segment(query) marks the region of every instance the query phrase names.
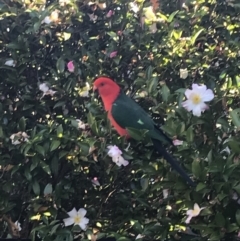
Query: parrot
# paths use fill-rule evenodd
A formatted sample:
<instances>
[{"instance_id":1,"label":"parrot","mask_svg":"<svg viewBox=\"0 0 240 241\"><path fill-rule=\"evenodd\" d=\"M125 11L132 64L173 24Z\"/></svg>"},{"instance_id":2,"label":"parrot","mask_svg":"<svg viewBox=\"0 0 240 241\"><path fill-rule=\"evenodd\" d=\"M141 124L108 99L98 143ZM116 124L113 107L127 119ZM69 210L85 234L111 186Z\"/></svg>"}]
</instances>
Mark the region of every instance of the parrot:
<instances>
[{"instance_id":1,"label":"parrot","mask_svg":"<svg viewBox=\"0 0 240 241\"><path fill-rule=\"evenodd\" d=\"M128 132L127 128L141 129L149 131L145 134L150 137L154 147L158 153L164 157L171 165L191 186L195 186L195 184L181 167L178 162L174 157L170 155L164 146L164 144L168 144L173 145L172 141L156 124L144 109L131 98L127 96L117 83L111 78L106 76L100 76L95 78L93 82L93 91L97 91L101 98L108 118L112 126L113 126L120 136L125 136L127 139L131 137Z\"/></svg>"}]
</instances>

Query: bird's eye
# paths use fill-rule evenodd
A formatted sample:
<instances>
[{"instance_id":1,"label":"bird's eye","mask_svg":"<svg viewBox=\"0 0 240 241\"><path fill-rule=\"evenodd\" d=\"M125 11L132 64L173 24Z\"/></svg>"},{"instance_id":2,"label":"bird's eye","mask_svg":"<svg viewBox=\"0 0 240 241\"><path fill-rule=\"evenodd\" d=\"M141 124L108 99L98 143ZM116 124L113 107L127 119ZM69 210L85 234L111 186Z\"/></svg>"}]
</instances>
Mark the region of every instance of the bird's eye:
<instances>
[{"instance_id":1,"label":"bird's eye","mask_svg":"<svg viewBox=\"0 0 240 241\"><path fill-rule=\"evenodd\" d=\"M101 83L100 86L104 86L104 83Z\"/></svg>"}]
</instances>

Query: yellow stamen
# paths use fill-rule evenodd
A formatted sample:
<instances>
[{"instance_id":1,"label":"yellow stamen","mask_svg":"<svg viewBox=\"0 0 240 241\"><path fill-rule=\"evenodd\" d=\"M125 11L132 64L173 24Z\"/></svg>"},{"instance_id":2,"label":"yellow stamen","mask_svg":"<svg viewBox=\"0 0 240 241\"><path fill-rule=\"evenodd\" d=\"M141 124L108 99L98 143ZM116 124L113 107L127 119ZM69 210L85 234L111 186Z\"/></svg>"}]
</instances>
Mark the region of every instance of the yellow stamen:
<instances>
[{"instance_id":1,"label":"yellow stamen","mask_svg":"<svg viewBox=\"0 0 240 241\"><path fill-rule=\"evenodd\" d=\"M194 209L196 210L192 210L192 214L193 216L196 215L196 217L199 213L199 210Z\"/></svg>"},{"instance_id":2,"label":"yellow stamen","mask_svg":"<svg viewBox=\"0 0 240 241\"><path fill-rule=\"evenodd\" d=\"M80 223L81 219L81 217L77 216L75 216L74 219L74 223Z\"/></svg>"},{"instance_id":3,"label":"yellow stamen","mask_svg":"<svg viewBox=\"0 0 240 241\"><path fill-rule=\"evenodd\" d=\"M195 93L191 95L190 98L195 105L200 103L201 101L201 96L198 94Z\"/></svg>"}]
</instances>

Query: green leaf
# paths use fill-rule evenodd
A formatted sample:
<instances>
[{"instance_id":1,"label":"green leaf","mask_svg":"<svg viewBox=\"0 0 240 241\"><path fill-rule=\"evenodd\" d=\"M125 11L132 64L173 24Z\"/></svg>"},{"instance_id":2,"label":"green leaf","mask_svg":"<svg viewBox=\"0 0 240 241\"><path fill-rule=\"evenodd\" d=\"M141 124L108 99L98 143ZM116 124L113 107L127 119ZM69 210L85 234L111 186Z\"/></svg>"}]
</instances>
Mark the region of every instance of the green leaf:
<instances>
[{"instance_id":1,"label":"green leaf","mask_svg":"<svg viewBox=\"0 0 240 241\"><path fill-rule=\"evenodd\" d=\"M227 73L227 70L223 70L220 75L219 77L220 79L221 80L225 78Z\"/></svg>"},{"instance_id":2,"label":"green leaf","mask_svg":"<svg viewBox=\"0 0 240 241\"><path fill-rule=\"evenodd\" d=\"M202 170L200 163L200 161L196 159L195 159L192 164L192 173L198 178L201 176Z\"/></svg>"},{"instance_id":3,"label":"green leaf","mask_svg":"<svg viewBox=\"0 0 240 241\"><path fill-rule=\"evenodd\" d=\"M4 137L2 126L0 126L0 138Z\"/></svg>"},{"instance_id":4,"label":"green leaf","mask_svg":"<svg viewBox=\"0 0 240 241\"><path fill-rule=\"evenodd\" d=\"M166 16L163 14L159 12L159 13L156 14L159 16L160 16L160 18L167 22L168 20L167 16Z\"/></svg>"},{"instance_id":5,"label":"green leaf","mask_svg":"<svg viewBox=\"0 0 240 241\"><path fill-rule=\"evenodd\" d=\"M162 97L164 102L167 102L170 94L170 90L166 84L163 85L161 91L162 89Z\"/></svg>"},{"instance_id":6,"label":"green leaf","mask_svg":"<svg viewBox=\"0 0 240 241\"><path fill-rule=\"evenodd\" d=\"M118 36L115 32L111 31L112 32L107 32L108 35L112 38L116 38Z\"/></svg>"},{"instance_id":7,"label":"green leaf","mask_svg":"<svg viewBox=\"0 0 240 241\"><path fill-rule=\"evenodd\" d=\"M44 196L51 194L52 194L53 191L52 187L52 185L53 184L49 183L45 186L44 191Z\"/></svg>"},{"instance_id":8,"label":"green leaf","mask_svg":"<svg viewBox=\"0 0 240 241\"><path fill-rule=\"evenodd\" d=\"M95 120L95 119L91 113L90 111L87 115L88 124L91 126L94 124Z\"/></svg>"},{"instance_id":9,"label":"green leaf","mask_svg":"<svg viewBox=\"0 0 240 241\"><path fill-rule=\"evenodd\" d=\"M39 183L35 180L32 181L32 187L34 192L38 197L40 193L40 187Z\"/></svg>"},{"instance_id":10,"label":"green leaf","mask_svg":"<svg viewBox=\"0 0 240 241\"><path fill-rule=\"evenodd\" d=\"M149 178L141 178L140 183L143 191L144 191L148 188L149 184Z\"/></svg>"},{"instance_id":11,"label":"green leaf","mask_svg":"<svg viewBox=\"0 0 240 241\"><path fill-rule=\"evenodd\" d=\"M171 23L173 20L175 16L179 11L178 10L172 13L171 14L167 20L168 23Z\"/></svg>"},{"instance_id":12,"label":"green leaf","mask_svg":"<svg viewBox=\"0 0 240 241\"><path fill-rule=\"evenodd\" d=\"M24 132L26 127L26 122L24 117L22 117L19 121L19 125L18 123L19 129L20 131Z\"/></svg>"},{"instance_id":13,"label":"green leaf","mask_svg":"<svg viewBox=\"0 0 240 241\"><path fill-rule=\"evenodd\" d=\"M32 176L29 169L25 169L24 172L24 174L27 180L30 181L32 180Z\"/></svg>"},{"instance_id":14,"label":"green leaf","mask_svg":"<svg viewBox=\"0 0 240 241\"><path fill-rule=\"evenodd\" d=\"M191 39L191 44L194 45L196 41L196 40L199 36L204 30L203 28L201 29L196 33L195 34Z\"/></svg>"},{"instance_id":15,"label":"green leaf","mask_svg":"<svg viewBox=\"0 0 240 241\"><path fill-rule=\"evenodd\" d=\"M151 65L147 68L146 73L146 78L149 80L152 78L153 68Z\"/></svg>"},{"instance_id":16,"label":"green leaf","mask_svg":"<svg viewBox=\"0 0 240 241\"><path fill-rule=\"evenodd\" d=\"M45 156L45 151L43 147L39 145L35 145L34 149L40 154L43 156Z\"/></svg>"},{"instance_id":17,"label":"green leaf","mask_svg":"<svg viewBox=\"0 0 240 241\"><path fill-rule=\"evenodd\" d=\"M199 183L196 188L196 190L197 192L205 188L206 186L207 185L203 183ZM194 168L196 167L191 167Z\"/></svg>"},{"instance_id":18,"label":"green leaf","mask_svg":"<svg viewBox=\"0 0 240 241\"><path fill-rule=\"evenodd\" d=\"M56 176L57 176L59 169L59 159L56 155L52 158L51 163L51 167L52 173Z\"/></svg>"},{"instance_id":19,"label":"green leaf","mask_svg":"<svg viewBox=\"0 0 240 241\"><path fill-rule=\"evenodd\" d=\"M185 127L185 123L181 122L181 124L180 122L176 129L176 134L178 135L182 135L180 134L184 133L186 125Z\"/></svg>"},{"instance_id":20,"label":"green leaf","mask_svg":"<svg viewBox=\"0 0 240 241\"><path fill-rule=\"evenodd\" d=\"M42 161L39 163L43 170L49 175L51 174L51 169L50 171L49 165L48 165L44 162Z\"/></svg>"},{"instance_id":21,"label":"green leaf","mask_svg":"<svg viewBox=\"0 0 240 241\"><path fill-rule=\"evenodd\" d=\"M240 184L237 185L232 188L238 193L239 196L240 194Z\"/></svg>"},{"instance_id":22,"label":"green leaf","mask_svg":"<svg viewBox=\"0 0 240 241\"><path fill-rule=\"evenodd\" d=\"M240 127L240 108L236 108L238 109L234 109L234 110L230 112L230 116L234 125L238 127Z\"/></svg>"},{"instance_id":23,"label":"green leaf","mask_svg":"<svg viewBox=\"0 0 240 241\"><path fill-rule=\"evenodd\" d=\"M193 142L194 138L193 127L191 126L187 129L186 134L186 138L188 142Z\"/></svg>"},{"instance_id":24,"label":"green leaf","mask_svg":"<svg viewBox=\"0 0 240 241\"><path fill-rule=\"evenodd\" d=\"M150 93L154 92L156 89L158 82L157 77L153 77L153 79L152 77L149 83L148 90L149 94Z\"/></svg>"},{"instance_id":25,"label":"green leaf","mask_svg":"<svg viewBox=\"0 0 240 241\"><path fill-rule=\"evenodd\" d=\"M60 101L56 103L53 108L54 109L58 107L61 107L65 105L66 103L66 101Z\"/></svg>"},{"instance_id":26,"label":"green leaf","mask_svg":"<svg viewBox=\"0 0 240 241\"><path fill-rule=\"evenodd\" d=\"M65 69L65 61L60 57L57 61L56 66L57 70L61 73L63 73Z\"/></svg>"},{"instance_id":27,"label":"green leaf","mask_svg":"<svg viewBox=\"0 0 240 241\"><path fill-rule=\"evenodd\" d=\"M32 162L30 167L30 171L33 171L38 165L39 160L35 155L32 159Z\"/></svg>"},{"instance_id":28,"label":"green leaf","mask_svg":"<svg viewBox=\"0 0 240 241\"><path fill-rule=\"evenodd\" d=\"M236 217L237 224L240 226L240 210L237 210L235 217Z\"/></svg>"},{"instance_id":29,"label":"green leaf","mask_svg":"<svg viewBox=\"0 0 240 241\"><path fill-rule=\"evenodd\" d=\"M219 212L218 212L215 217L215 222L218 227L224 227L226 222L224 216Z\"/></svg>"},{"instance_id":30,"label":"green leaf","mask_svg":"<svg viewBox=\"0 0 240 241\"><path fill-rule=\"evenodd\" d=\"M56 149L60 146L61 142L58 140L53 140L51 143L50 147L50 151L52 151Z\"/></svg>"},{"instance_id":31,"label":"green leaf","mask_svg":"<svg viewBox=\"0 0 240 241\"><path fill-rule=\"evenodd\" d=\"M60 138L62 138L63 134L63 129L62 124L58 126L57 129L57 136Z\"/></svg>"}]
</instances>

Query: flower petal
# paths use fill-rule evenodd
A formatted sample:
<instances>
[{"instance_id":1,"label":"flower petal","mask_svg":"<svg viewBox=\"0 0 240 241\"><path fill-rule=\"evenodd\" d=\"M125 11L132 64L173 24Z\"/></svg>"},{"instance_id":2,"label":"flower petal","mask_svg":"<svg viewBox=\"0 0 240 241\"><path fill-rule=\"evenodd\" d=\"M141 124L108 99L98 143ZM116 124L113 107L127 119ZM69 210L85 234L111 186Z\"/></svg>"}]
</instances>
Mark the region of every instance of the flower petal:
<instances>
[{"instance_id":1,"label":"flower petal","mask_svg":"<svg viewBox=\"0 0 240 241\"><path fill-rule=\"evenodd\" d=\"M211 89L207 89L202 95L202 99L204 102L209 101L210 101L214 98L214 94L212 90Z\"/></svg>"},{"instance_id":2,"label":"flower petal","mask_svg":"<svg viewBox=\"0 0 240 241\"><path fill-rule=\"evenodd\" d=\"M201 103L199 103L200 108L202 112L203 112L208 109L209 109L208 105L203 102Z\"/></svg>"},{"instance_id":3,"label":"flower petal","mask_svg":"<svg viewBox=\"0 0 240 241\"><path fill-rule=\"evenodd\" d=\"M194 205L194 211L195 211L199 210L200 212L200 208L198 204L196 202Z\"/></svg>"},{"instance_id":4,"label":"flower petal","mask_svg":"<svg viewBox=\"0 0 240 241\"><path fill-rule=\"evenodd\" d=\"M201 110L202 112L201 107L201 105L196 105L195 108L192 109L193 115L196 116L200 117L201 115Z\"/></svg>"},{"instance_id":5,"label":"flower petal","mask_svg":"<svg viewBox=\"0 0 240 241\"><path fill-rule=\"evenodd\" d=\"M174 141L173 139L173 144L176 146L184 144L183 143L183 141L176 139Z\"/></svg>"},{"instance_id":6,"label":"flower petal","mask_svg":"<svg viewBox=\"0 0 240 241\"><path fill-rule=\"evenodd\" d=\"M192 216L188 216L188 217L185 222L186 224L190 223L190 221L192 218Z\"/></svg>"},{"instance_id":7,"label":"flower petal","mask_svg":"<svg viewBox=\"0 0 240 241\"><path fill-rule=\"evenodd\" d=\"M204 85L192 84L192 87L193 91L197 91L197 93L206 91L207 89L206 85Z\"/></svg>"},{"instance_id":8,"label":"flower petal","mask_svg":"<svg viewBox=\"0 0 240 241\"><path fill-rule=\"evenodd\" d=\"M74 218L70 217L69 218L63 219L64 224L65 226L69 226L73 224L74 224Z\"/></svg>"},{"instance_id":9,"label":"flower petal","mask_svg":"<svg viewBox=\"0 0 240 241\"><path fill-rule=\"evenodd\" d=\"M84 216L81 220L82 223L87 224L89 223L89 219L85 217Z\"/></svg>"},{"instance_id":10,"label":"flower petal","mask_svg":"<svg viewBox=\"0 0 240 241\"><path fill-rule=\"evenodd\" d=\"M185 96L189 99L191 94L193 93L193 91L189 89L188 88L185 92Z\"/></svg>"},{"instance_id":11,"label":"flower petal","mask_svg":"<svg viewBox=\"0 0 240 241\"><path fill-rule=\"evenodd\" d=\"M89 222L89 219L85 218L83 218L79 224L78 224L82 230L86 230L88 222Z\"/></svg>"},{"instance_id":12,"label":"flower petal","mask_svg":"<svg viewBox=\"0 0 240 241\"><path fill-rule=\"evenodd\" d=\"M68 213L69 217L73 217L77 216L78 212L77 212L76 208L74 208L69 212Z\"/></svg>"},{"instance_id":13,"label":"flower petal","mask_svg":"<svg viewBox=\"0 0 240 241\"><path fill-rule=\"evenodd\" d=\"M87 213L86 209L82 208L81 207L78 211L78 214L82 219L86 214Z\"/></svg>"},{"instance_id":14,"label":"flower petal","mask_svg":"<svg viewBox=\"0 0 240 241\"><path fill-rule=\"evenodd\" d=\"M193 210L187 210L186 214L189 216L190 214L192 217Z\"/></svg>"},{"instance_id":15,"label":"flower petal","mask_svg":"<svg viewBox=\"0 0 240 241\"><path fill-rule=\"evenodd\" d=\"M183 102L182 101L182 106L188 111L190 112L191 111L195 108L195 106L192 102L191 100L187 100Z\"/></svg>"}]
</instances>

